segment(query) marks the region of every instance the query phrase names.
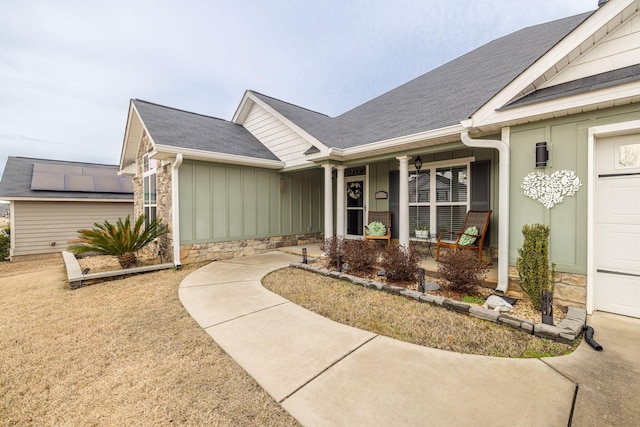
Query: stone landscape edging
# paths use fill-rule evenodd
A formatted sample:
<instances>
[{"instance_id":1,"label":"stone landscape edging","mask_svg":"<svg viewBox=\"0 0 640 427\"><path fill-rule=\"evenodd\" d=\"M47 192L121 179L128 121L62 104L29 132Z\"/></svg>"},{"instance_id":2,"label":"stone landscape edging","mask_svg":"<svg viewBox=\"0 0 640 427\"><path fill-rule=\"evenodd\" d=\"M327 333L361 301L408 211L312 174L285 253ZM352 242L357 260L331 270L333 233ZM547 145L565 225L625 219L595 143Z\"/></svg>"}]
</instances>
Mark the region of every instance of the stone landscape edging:
<instances>
[{"instance_id":1,"label":"stone landscape edging","mask_svg":"<svg viewBox=\"0 0 640 427\"><path fill-rule=\"evenodd\" d=\"M572 345L582 332L582 326L586 324L586 309L570 306L565 317L557 326L533 322L477 306L393 285L386 284L352 275L300 262L290 263L291 267L314 272L337 279L345 280L357 285L413 299L419 302L424 302L439 306L477 318L511 326L511 327L539 337L546 338Z\"/></svg>"},{"instance_id":2,"label":"stone landscape edging","mask_svg":"<svg viewBox=\"0 0 640 427\"><path fill-rule=\"evenodd\" d=\"M84 286L84 281L114 277L123 276L173 268L175 264L169 263L137 267L133 268L86 274L83 274L79 264L74 254L68 251L63 251L62 254L65 264L67 273L67 279L71 289L74 290Z\"/></svg>"}]
</instances>

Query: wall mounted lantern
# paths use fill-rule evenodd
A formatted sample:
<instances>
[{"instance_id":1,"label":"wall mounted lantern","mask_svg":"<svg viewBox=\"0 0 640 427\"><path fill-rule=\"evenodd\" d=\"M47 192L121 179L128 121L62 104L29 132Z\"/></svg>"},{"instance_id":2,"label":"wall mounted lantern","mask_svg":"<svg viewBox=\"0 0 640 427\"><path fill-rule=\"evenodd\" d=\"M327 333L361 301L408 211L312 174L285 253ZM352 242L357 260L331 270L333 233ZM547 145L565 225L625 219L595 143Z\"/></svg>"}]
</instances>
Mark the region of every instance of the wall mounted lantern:
<instances>
[{"instance_id":1,"label":"wall mounted lantern","mask_svg":"<svg viewBox=\"0 0 640 427\"><path fill-rule=\"evenodd\" d=\"M414 161L414 165L417 171L420 171L421 168L423 163L422 164L422 160L420 156L417 156Z\"/></svg>"},{"instance_id":2,"label":"wall mounted lantern","mask_svg":"<svg viewBox=\"0 0 640 427\"><path fill-rule=\"evenodd\" d=\"M547 142L537 142L536 145L535 154L536 164L535 168L545 168L549 159L549 153L547 149Z\"/></svg>"}]
</instances>

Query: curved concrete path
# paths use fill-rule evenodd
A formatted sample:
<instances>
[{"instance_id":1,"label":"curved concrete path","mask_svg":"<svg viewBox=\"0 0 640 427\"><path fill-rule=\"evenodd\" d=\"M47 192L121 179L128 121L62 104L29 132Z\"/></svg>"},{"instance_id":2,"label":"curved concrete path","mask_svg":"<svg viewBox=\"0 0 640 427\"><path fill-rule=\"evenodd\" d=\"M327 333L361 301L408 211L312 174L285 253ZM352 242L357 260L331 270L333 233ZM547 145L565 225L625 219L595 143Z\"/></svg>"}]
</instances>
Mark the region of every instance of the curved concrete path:
<instances>
[{"instance_id":1,"label":"curved concrete path","mask_svg":"<svg viewBox=\"0 0 640 427\"><path fill-rule=\"evenodd\" d=\"M572 355L554 359L511 359L459 354L406 343L337 323L302 308L262 287L260 279L269 272L287 266L301 257L281 252L270 253L214 262L188 275L180 285L179 296L184 306L201 327L280 404L305 426L388 426L392 425L521 426L567 426L572 415L572 407L582 364L603 355L583 345ZM577 407L589 408L578 399ZM589 369L598 369L595 361ZM602 412L593 416L602 418Z\"/></svg>"}]
</instances>

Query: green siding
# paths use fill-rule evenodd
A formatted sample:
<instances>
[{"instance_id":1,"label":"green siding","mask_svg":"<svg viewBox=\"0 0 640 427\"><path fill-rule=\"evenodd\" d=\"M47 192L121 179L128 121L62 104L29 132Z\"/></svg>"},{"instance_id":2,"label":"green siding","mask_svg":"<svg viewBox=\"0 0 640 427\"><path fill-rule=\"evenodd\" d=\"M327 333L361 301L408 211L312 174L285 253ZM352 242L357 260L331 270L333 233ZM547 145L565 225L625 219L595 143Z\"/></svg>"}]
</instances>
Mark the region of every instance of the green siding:
<instances>
[{"instance_id":1,"label":"green siding","mask_svg":"<svg viewBox=\"0 0 640 427\"><path fill-rule=\"evenodd\" d=\"M190 161L185 161L180 168L180 231L182 244L203 243L215 241L236 240L322 231L323 218L322 175L321 170L315 170L284 174L269 170L254 168Z\"/></svg>"},{"instance_id":2,"label":"green siding","mask_svg":"<svg viewBox=\"0 0 640 427\"><path fill-rule=\"evenodd\" d=\"M588 129L591 127L640 119L640 107L631 105L602 111L598 111L511 128L510 220L510 264L515 264L518 249L523 244L522 227L526 224L541 223L550 226L550 259L557 264L557 271L586 274L587 238L587 159ZM538 170L542 171L548 175L560 170L575 170L583 185L575 196L565 197L563 202L547 209L540 203L525 196L521 187L522 180L528 173ZM550 144L549 153L550 160L546 168L535 169L535 143L545 141Z\"/></svg>"}]
</instances>

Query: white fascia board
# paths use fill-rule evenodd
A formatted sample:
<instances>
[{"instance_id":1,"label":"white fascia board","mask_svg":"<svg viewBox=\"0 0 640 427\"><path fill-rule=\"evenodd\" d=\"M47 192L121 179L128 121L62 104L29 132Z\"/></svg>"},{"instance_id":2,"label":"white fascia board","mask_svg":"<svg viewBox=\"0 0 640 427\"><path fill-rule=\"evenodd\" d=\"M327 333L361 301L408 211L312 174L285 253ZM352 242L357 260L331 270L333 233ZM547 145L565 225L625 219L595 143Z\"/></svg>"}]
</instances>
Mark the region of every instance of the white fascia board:
<instances>
[{"instance_id":1,"label":"white fascia board","mask_svg":"<svg viewBox=\"0 0 640 427\"><path fill-rule=\"evenodd\" d=\"M459 140L459 135L466 128L461 124L457 124L452 126L409 135L376 142L346 149L332 148L325 153L321 152L308 155L304 159L315 162L329 160L344 161L358 159L386 153L397 153L406 150L445 143L455 140Z\"/></svg>"},{"instance_id":2,"label":"white fascia board","mask_svg":"<svg viewBox=\"0 0 640 427\"><path fill-rule=\"evenodd\" d=\"M175 158L177 154L182 154L184 159L198 160L228 164L232 164L272 169L281 169L285 166L284 162L275 160L261 159L250 157L213 152L201 150L175 147L163 145L155 145L153 158L160 159Z\"/></svg>"},{"instance_id":3,"label":"white fascia board","mask_svg":"<svg viewBox=\"0 0 640 427\"><path fill-rule=\"evenodd\" d=\"M452 126L428 131L410 135L399 137L377 142L359 146L342 150L342 156L346 159L360 157L374 153L398 151L413 148L417 145L424 146L426 142L428 145L436 145L434 144L428 144L431 141L436 143L443 138L452 137L459 139L459 135L464 129L460 123Z\"/></svg>"},{"instance_id":4,"label":"white fascia board","mask_svg":"<svg viewBox=\"0 0 640 427\"><path fill-rule=\"evenodd\" d=\"M577 47L603 27L637 0L622 0L618 1L610 0L582 23L551 49L492 98L473 115L474 123L491 122L496 110L503 107L550 69L568 55Z\"/></svg>"},{"instance_id":5,"label":"white fascia board","mask_svg":"<svg viewBox=\"0 0 640 427\"><path fill-rule=\"evenodd\" d=\"M134 118L134 114L137 119L140 123L143 130L142 134L147 133L152 149L155 147L155 143L143 120L140 116L132 100L131 100L129 116L127 124L119 168L124 174L129 175L129 173L124 173L125 170L130 170L131 165L134 165L134 169L137 161L137 154L142 137L141 135L139 141L130 141L130 136L129 134L131 122ZM134 158L127 157L128 150L130 143L136 144ZM134 170L132 176L136 176L137 172Z\"/></svg>"},{"instance_id":6,"label":"white fascia board","mask_svg":"<svg viewBox=\"0 0 640 427\"><path fill-rule=\"evenodd\" d=\"M328 152L330 148L284 116L276 110L249 91L247 91L246 96L248 102L250 100L259 105L299 135L317 148L322 152ZM243 97L243 102L247 102L244 99ZM234 123L236 118L234 115Z\"/></svg>"},{"instance_id":7,"label":"white fascia board","mask_svg":"<svg viewBox=\"0 0 640 427\"><path fill-rule=\"evenodd\" d=\"M502 126L508 126L540 120L549 116L564 115L570 110L585 108L589 111L598 108L598 104L608 108L612 105L623 105L633 102L634 98L640 97L640 81L608 88L541 102L525 106L497 111L491 116L482 121L473 116L473 127L481 129L497 125Z\"/></svg>"},{"instance_id":8,"label":"white fascia board","mask_svg":"<svg viewBox=\"0 0 640 427\"><path fill-rule=\"evenodd\" d=\"M18 197L4 198L5 200L14 201L26 201L49 202L82 202L93 203L97 202L122 203L134 203L133 195L131 199L112 199L106 198L102 199L98 198L75 198L71 197L63 198L41 197Z\"/></svg>"},{"instance_id":9,"label":"white fascia board","mask_svg":"<svg viewBox=\"0 0 640 427\"><path fill-rule=\"evenodd\" d=\"M243 124L253 104L253 100L249 99L249 95L250 91L246 90L244 94L242 99L235 112L232 118L231 122L241 125Z\"/></svg>"}]
</instances>

